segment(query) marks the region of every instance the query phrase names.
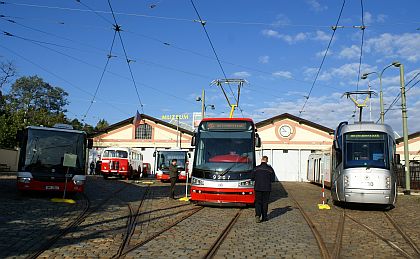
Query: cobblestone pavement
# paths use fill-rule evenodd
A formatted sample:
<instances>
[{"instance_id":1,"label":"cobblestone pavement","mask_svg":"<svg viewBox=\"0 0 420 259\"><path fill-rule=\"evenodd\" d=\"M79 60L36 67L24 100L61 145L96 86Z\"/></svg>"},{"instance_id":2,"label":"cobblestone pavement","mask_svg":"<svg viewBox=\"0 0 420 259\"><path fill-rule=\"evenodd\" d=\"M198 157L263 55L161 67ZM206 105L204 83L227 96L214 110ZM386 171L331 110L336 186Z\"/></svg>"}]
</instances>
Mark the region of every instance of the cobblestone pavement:
<instances>
[{"instance_id":1,"label":"cobblestone pavement","mask_svg":"<svg viewBox=\"0 0 420 259\"><path fill-rule=\"evenodd\" d=\"M322 236L328 250L332 253L335 243L339 218L344 208L331 205L331 210L319 210L316 204L321 203L321 187L307 183L283 183L287 192L294 197L300 203L311 219ZM340 258L400 258L403 256L378 237L368 231L363 227L346 217L344 227ZM383 206L361 205L346 206L346 214L367 225L406 251L415 258L418 256L408 245L387 219L385 215ZM399 196L396 207L389 212L408 235L419 246L419 240L420 208L420 196ZM326 190L327 198L331 200L329 190Z\"/></svg>"},{"instance_id":2,"label":"cobblestone pavement","mask_svg":"<svg viewBox=\"0 0 420 259\"><path fill-rule=\"evenodd\" d=\"M206 207L175 225L181 219L201 207L182 201L167 199L170 184L157 182L150 185L141 182L129 181L107 180L89 175L85 193L90 201L90 208L86 218L82 223L57 241L53 246L41 254L40 258L110 258L116 254L125 237L129 213L128 203L136 211L145 196L145 200L140 208L135 230L127 247L134 249L126 254L126 258L172 258L176 257L191 258L202 258L239 209L235 208ZM269 222L255 223L253 208L245 208L217 252L215 258L320 258L320 252L311 230L292 200L291 195L298 200L312 219L327 245L328 249L333 249L338 222L341 208L334 207L330 210L318 210L316 205L320 200L320 187L307 183L275 183L269 207ZM76 204L54 203L50 202L51 194L34 194L22 196L17 193L15 185L15 178L2 176L0 180L0 232L0 258L23 258L36 251L52 237L56 235L81 213L85 205L83 196L75 195ZM342 258L362 257L381 258L401 257L402 256L378 238L350 219L346 219L343 239ZM389 212L413 240L419 245L419 224L420 197L400 196L396 208ZM392 227L381 211L356 209L349 211L351 215L369 225L409 251L401 237L388 231ZM135 246L171 226L171 228L142 246ZM185 184L177 184L177 193L179 197L185 194Z\"/></svg>"}]
</instances>

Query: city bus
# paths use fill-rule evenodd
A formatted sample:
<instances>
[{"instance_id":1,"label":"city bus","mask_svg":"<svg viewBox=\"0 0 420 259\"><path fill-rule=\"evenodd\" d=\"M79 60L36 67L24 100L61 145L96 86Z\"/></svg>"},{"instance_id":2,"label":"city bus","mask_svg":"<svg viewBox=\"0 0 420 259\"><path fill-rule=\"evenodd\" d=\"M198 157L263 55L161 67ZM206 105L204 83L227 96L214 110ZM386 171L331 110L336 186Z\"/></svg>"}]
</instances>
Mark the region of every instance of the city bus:
<instances>
[{"instance_id":1,"label":"city bus","mask_svg":"<svg viewBox=\"0 0 420 259\"><path fill-rule=\"evenodd\" d=\"M140 151L131 148L115 147L110 147L104 149L101 156L101 173L105 180L111 176L126 179L140 178L142 174L143 168L143 156Z\"/></svg>"},{"instance_id":2,"label":"city bus","mask_svg":"<svg viewBox=\"0 0 420 259\"><path fill-rule=\"evenodd\" d=\"M190 155L187 150L177 149L176 147L171 149L157 149L153 154L154 158L155 156L154 171L156 175L156 179L165 182L170 180L169 173L169 166L174 158L177 160L177 165L179 173L178 178L179 181L185 181L189 172L189 167L188 169L189 161L189 157Z\"/></svg>"},{"instance_id":3,"label":"city bus","mask_svg":"<svg viewBox=\"0 0 420 259\"><path fill-rule=\"evenodd\" d=\"M58 191L77 192L83 192L86 180L86 176L88 167L87 162L87 148L92 148L93 143L91 139L88 140L85 131L73 130L72 126L60 124L56 125L52 128L45 127L31 126L26 127L23 131L19 131L17 137L20 144L20 150L17 177L17 188L21 191L28 191L32 190L39 191ZM75 167L67 167L63 166L63 162L66 155L72 155L75 159Z\"/></svg>"},{"instance_id":4,"label":"city bus","mask_svg":"<svg viewBox=\"0 0 420 259\"><path fill-rule=\"evenodd\" d=\"M200 123L191 143L195 148L195 152L192 172L191 201L198 203L250 205L254 203L255 198L254 187L254 183L251 178L252 172L256 166L255 155L255 147L261 147L261 141L256 131L255 125L251 119L245 118L205 118Z\"/></svg>"}]
</instances>

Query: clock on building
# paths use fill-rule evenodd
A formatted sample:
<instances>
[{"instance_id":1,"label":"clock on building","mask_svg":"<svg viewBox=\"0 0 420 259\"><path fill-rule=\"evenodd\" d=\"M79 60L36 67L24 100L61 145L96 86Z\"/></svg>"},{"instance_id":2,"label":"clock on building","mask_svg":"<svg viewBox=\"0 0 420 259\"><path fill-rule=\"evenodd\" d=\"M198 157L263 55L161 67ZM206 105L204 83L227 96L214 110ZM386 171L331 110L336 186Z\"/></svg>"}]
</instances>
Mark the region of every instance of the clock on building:
<instances>
[{"instance_id":1,"label":"clock on building","mask_svg":"<svg viewBox=\"0 0 420 259\"><path fill-rule=\"evenodd\" d=\"M292 133L292 128L288 125L283 125L279 128L279 132L282 137L289 137Z\"/></svg>"}]
</instances>

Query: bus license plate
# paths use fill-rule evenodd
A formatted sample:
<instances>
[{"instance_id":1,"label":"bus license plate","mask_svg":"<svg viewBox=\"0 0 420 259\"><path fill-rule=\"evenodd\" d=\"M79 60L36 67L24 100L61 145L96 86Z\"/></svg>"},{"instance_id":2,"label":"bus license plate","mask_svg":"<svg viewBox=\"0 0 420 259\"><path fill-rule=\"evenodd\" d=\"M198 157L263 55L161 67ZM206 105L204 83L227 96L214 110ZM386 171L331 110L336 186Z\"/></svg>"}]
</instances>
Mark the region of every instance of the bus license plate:
<instances>
[{"instance_id":1,"label":"bus license plate","mask_svg":"<svg viewBox=\"0 0 420 259\"><path fill-rule=\"evenodd\" d=\"M59 186L46 186L46 188L45 186L46 190L59 190Z\"/></svg>"}]
</instances>

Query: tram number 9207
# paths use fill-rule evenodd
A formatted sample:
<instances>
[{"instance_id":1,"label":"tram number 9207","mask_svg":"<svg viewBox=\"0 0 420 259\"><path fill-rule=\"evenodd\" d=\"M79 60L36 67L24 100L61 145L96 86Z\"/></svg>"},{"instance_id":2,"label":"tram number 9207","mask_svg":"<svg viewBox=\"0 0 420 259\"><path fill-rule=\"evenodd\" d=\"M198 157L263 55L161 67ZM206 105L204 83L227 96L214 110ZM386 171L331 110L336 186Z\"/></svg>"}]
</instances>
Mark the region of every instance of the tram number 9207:
<instances>
[{"instance_id":1,"label":"tram number 9207","mask_svg":"<svg viewBox=\"0 0 420 259\"><path fill-rule=\"evenodd\" d=\"M228 180L230 179L230 175L213 175L213 179L216 180Z\"/></svg>"}]
</instances>

